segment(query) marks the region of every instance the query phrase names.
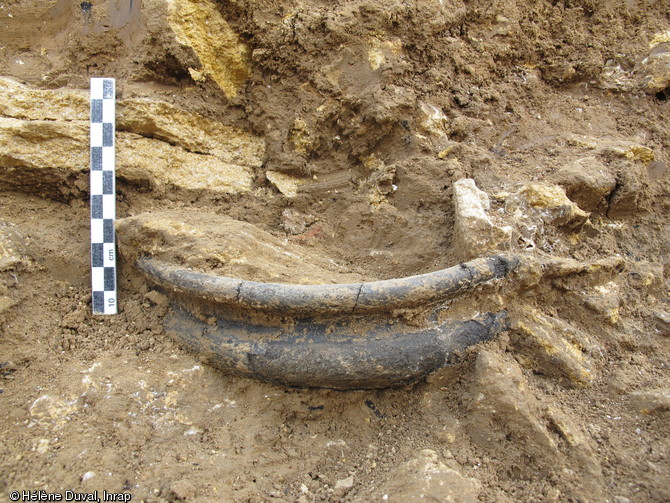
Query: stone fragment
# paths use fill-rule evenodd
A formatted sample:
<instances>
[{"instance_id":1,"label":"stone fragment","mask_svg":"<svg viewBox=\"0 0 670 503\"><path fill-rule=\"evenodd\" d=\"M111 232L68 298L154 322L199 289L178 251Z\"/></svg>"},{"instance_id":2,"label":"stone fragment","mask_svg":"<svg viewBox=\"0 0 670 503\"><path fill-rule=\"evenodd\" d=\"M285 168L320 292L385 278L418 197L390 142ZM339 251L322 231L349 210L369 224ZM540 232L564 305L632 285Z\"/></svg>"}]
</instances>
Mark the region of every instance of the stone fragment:
<instances>
[{"instance_id":1,"label":"stone fragment","mask_svg":"<svg viewBox=\"0 0 670 503\"><path fill-rule=\"evenodd\" d=\"M527 256L515 274L528 287L535 285L545 278L561 278L581 274L590 275L593 279L593 283L601 282L611 278L613 274L622 270L625 262L623 258L619 256L608 257L592 261L581 261L564 257L542 256Z\"/></svg>"},{"instance_id":2,"label":"stone fragment","mask_svg":"<svg viewBox=\"0 0 670 503\"><path fill-rule=\"evenodd\" d=\"M338 480L335 485L335 489L350 489L354 484L354 480L353 476L346 477L348 478Z\"/></svg>"},{"instance_id":3,"label":"stone fragment","mask_svg":"<svg viewBox=\"0 0 670 503\"><path fill-rule=\"evenodd\" d=\"M559 61L541 67L542 75L543 79L551 83L567 83L575 80L579 75L573 65L564 61Z\"/></svg>"},{"instance_id":4,"label":"stone fragment","mask_svg":"<svg viewBox=\"0 0 670 503\"><path fill-rule=\"evenodd\" d=\"M0 219L0 272L22 268L28 266L30 262L29 252L24 240L17 227L13 224L4 220Z\"/></svg>"},{"instance_id":5,"label":"stone fragment","mask_svg":"<svg viewBox=\"0 0 670 503\"><path fill-rule=\"evenodd\" d=\"M65 197L82 195L86 187L83 174L89 163L89 153L88 138L89 130L87 122L78 121L25 120L0 117L0 185L35 194Z\"/></svg>"},{"instance_id":6,"label":"stone fragment","mask_svg":"<svg viewBox=\"0 0 670 503\"><path fill-rule=\"evenodd\" d=\"M586 273L591 275L604 274L610 274L613 272L620 271L624 265L624 259L619 256L607 257L593 261L578 261L574 259L563 257L544 257L540 259L544 275L553 278L562 277L570 275Z\"/></svg>"},{"instance_id":7,"label":"stone fragment","mask_svg":"<svg viewBox=\"0 0 670 503\"><path fill-rule=\"evenodd\" d=\"M201 69L188 68L191 74L197 82L209 77L220 87L229 98L235 97L251 72L249 61L250 54L247 47L224 19L214 2L210 0L176 0L169 3L168 24L173 31L178 42L194 51L202 67Z\"/></svg>"},{"instance_id":8,"label":"stone fragment","mask_svg":"<svg viewBox=\"0 0 670 503\"><path fill-rule=\"evenodd\" d=\"M304 119L300 118L296 118L292 127L289 133L289 138L293 145L295 151L301 155L306 156L311 152L315 150L317 146L315 135L311 131Z\"/></svg>"},{"instance_id":9,"label":"stone fragment","mask_svg":"<svg viewBox=\"0 0 670 503\"><path fill-rule=\"evenodd\" d=\"M609 198L609 204L607 216L611 218L624 218L635 214L647 208L649 195L644 182L646 178L646 170L638 169L633 168L629 170L620 170L617 176L617 186Z\"/></svg>"},{"instance_id":10,"label":"stone fragment","mask_svg":"<svg viewBox=\"0 0 670 503\"><path fill-rule=\"evenodd\" d=\"M261 138L236 128L230 127L197 114L182 110L169 103L144 99L129 99L118 102L117 128L177 145L190 152L212 155L227 163L256 167L262 166L265 146Z\"/></svg>"},{"instance_id":11,"label":"stone fragment","mask_svg":"<svg viewBox=\"0 0 670 503\"><path fill-rule=\"evenodd\" d=\"M651 164L650 163L655 160L655 155L652 149L648 147L641 145L634 145L627 149L624 153L625 157L630 160L642 161L645 165Z\"/></svg>"},{"instance_id":12,"label":"stone fragment","mask_svg":"<svg viewBox=\"0 0 670 503\"><path fill-rule=\"evenodd\" d=\"M580 479L570 481L570 490L590 491L596 500L602 489L603 480L601 468L588 440L577 425L563 411L550 407L546 407L530 391L518 363L510 357L498 354L488 350L481 350L476 361L471 388L470 419L466 424L468 433L475 444L486 451L504 449L506 462L517 471L528 476L534 475L540 470L560 472L568 469L579 475ZM568 449L559 446L559 440L566 440Z\"/></svg>"},{"instance_id":13,"label":"stone fragment","mask_svg":"<svg viewBox=\"0 0 670 503\"><path fill-rule=\"evenodd\" d=\"M57 397L49 395L42 395L33 402L29 408L31 422L38 424L45 427L49 427L55 430L61 429L66 424L77 414L81 406L76 396L61 397Z\"/></svg>"},{"instance_id":14,"label":"stone fragment","mask_svg":"<svg viewBox=\"0 0 670 503\"><path fill-rule=\"evenodd\" d=\"M15 288L19 281L16 273L29 267L31 262L27 247L23 238L14 224L0 219L0 316L19 303L20 299L18 292Z\"/></svg>"},{"instance_id":15,"label":"stone fragment","mask_svg":"<svg viewBox=\"0 0 670 503\"><path fill-rule=\"evenodd\" d=\"M573 385L581 387L590 385L593 379L591 365L584 352L592 346L587 335L563 321L542 314L536 311L520 313L513 318L512 325L515 333L511 339L516 349L518 357L524 366L531 368L535 372L555 377L564 380Z\"/></svg>"},{"instance_id":16,"label":"stone fragment","mask_svg":"<svg viewBox=\"0 0 670 503\"><path fill-rule=\"evenodd\" d=\"M447 137L446 126L448 122L448 119L442 110L436 106L419 100L419 109L421 113L420 126L423 132L436 137Z\"/></svg>"},{"instance_id":17,"label":"stone fragment","mask_svg":"<svg viewBox=\"0 0 670 503\"><path fill-rule=\"evenodd\" d=\"M96 476L96 473L92 471L87 471L82 475L81 480L83 482L85 482L92 479Z\"/></svg>"},{"instance_id":18,"label":"stone fragment","mask_svg":"<svg viewBox=\"0 0 670 503\"><path fill-rule=\"evenodd\" d=\"M488 195L476 187L474 180L470 179L461 179L453 184L455 218L455 247L461 258L465 260L485 255L503 247L509 243L511 233L511 229L507 227L500 227L494 224L487 212L490 207Z\"/></svg>"},{"instance_id":19,"label":"stone fragment","mask_svg":"<svg viewBox=\"0 0 670 503\"><path fill-rule=\"evenodd\" d=\"M649 207L649 199L648 174L646 166L649 163L641 158L639 159L646 165L640 165L640 163L632 163L618 170L617 175L617 185L609 198L609 206L607 212L607 216L611 218L625 218L645 210ZM635 160L634 149L629 149L625 155L627 159ZM640 156L645 154L639 154L640 150L636 150Z\"/></svg>"},{"instance_id":20,"label":"stone fragment","mask_svg":"<svg viewBox=\"0 0 670 503\"><path fill-rule=\"evenodd\" d=\"M438 453L430 449L423 449L417 457L406 462L393 470L387 479L375 491L375 495L381 495L381 499L388 502L407 503L429 501L438 501L446 503L476 503L481 489L480 483L474 479L469 478L462 475L458 463L454 460L446 460L447 464L439 459ZM360 498L354 501L370 501Z\"/></svg>"},{"instance_id":21,"label":"stone fragment","mask_svg":"<svg viewBox=\"0 0 670 503\"><path fill-rule=\"evenodd\" d=\"M544 409L544 415L548 424L548 428L552 430L558 434L561 440L565 441L571 450L578 463L582 465L586 473L596 474L597 477L601 472L601 468L597 458L590 444L589 436L563 411L553 406L549 406Z\"/></svg>"},{"instance_id":22,"label":"stone fragment","mask_svg":"<svg viewBox=\"0 0 670 503\"><path fill-rule=\"evenodd\" d=\"M670 86L670 31L654 34L651 41L649 53L635 65L634 61L623 59L619 57L615 60L608 60L605 64L600 76L594 84L603 89L624 92L628 92L638 89L650 94L664 93Z\"/></svg>"},{"instance_id":23,"label":"stone fragment","mask_svg":"<svg viewBox=\"0 0 670 503\"><path fill-rule=\"evenodd\" d=\"M396 165L387 165L373 155L364 159L364 164L366 168L370 173L364 184L369 187L371 191L376 193L380 196L386 196L393 193L398 188L393 183L396 176Z\"/></svg>"},{"instance_id":24,"label":"stone fragment","mask_svg":"<svg viewBox=\"0 0 670 503\"><path fill-rule=\"evenodd\" d=\"M141 184L146 183L157 190L168 190L174 187L188 190L227 193L249 192L253 186L254 174L252 167L238 164L233 164L220 160L217 156L202 155L189 152L165 142L142 137L131 133L120 133L117 138L117 176L128 181Z\"/></svg>"},{"instance_id":25,"label":"stone fragment","mask_svg":"<svg viewBox=\"0 0 670 503\"><path fill-rule=\"evenodd\" d=\"M649 55L640 62L635 69L635 73L642 89L649 94L656 94L664 91L670 87L670 41L664 41L658 43L651 48Z\"/></svg>"},{"instance_id":26,"label":"stone fragment","mask_svg":"<svg viewBox=\"0 0 670 503\"><path fill-rule=\"evenodd\" d=\"M351 490L354 485L354 476L350 476L343 479L337 480L334 487L333 497L340 498L344 496Z\"/></svg>"},{"instance_id":27,"label":"stone fragment","mask_svg":"<svg viewBox=\"0 0 670 503\"><path fill-rule=\"evenodd\" d=\"M70 89L52 90L33 89L9 77L0 77L0 116L19 119L30 120L71 121L88 121L90 111L89 96L87 91Z\"/></svg>"},{"instance_id":28,"label":"stone fragment","mask_svg":"<svg viewBox=\"0 0 670 503\"><path fill-rule=\"evenodd\" d=\"M595 84L602 89L610 91L629 92L636 88L637 84L632 74L633 63L611 59L606 61L600 75Z\"/></svg>"},{"instance_id":29,"label":"stone fragment","mask_svg":"<svg viewBox=\"0 0 670 503\"><path fill-rule=\"evenodd\" d=\"M594 157L588 157L579 160L570 165L564 167L557 172L552 179L565 190L567 196L581 208L587 211L593 211L606 208L607 204L606 198L616 186L616 179L602 162Z\"/></svg>"},{"instance_id":30,"label":"stone fragment","mask_svg":"<svg viewBox=\"0 0 670 503\"><path fill-rule=\"evenodd\" d=\"M35 448L34 446L34 451L42 455L46 454L48 452L50 444L50 440L48 439L39 439L37 442Z\"/></svg>"},{"instance_id":31,"label":"stone fragment","mask_svg":"<svg viewBox=\"0 0 670 503\"><path fill-rule=\"evenodd\" d=\"M646 165L654 161L655 157L654 151L650 148L642 144L626 140L616 140L591 138L584 146L595 150L598 155L610 160L618 158L626 159L632 161L639 161Z\"/></svg>"},{"instance_id":32,"label":"stone fragment","mask_svg":"<svg viewBox=\"0 0 670 503\"><path fill-rule=\"evenodd\" d=\"M578 294L583 301L585 306L594 311L604 316L605 321L613 325L619 324L620 318L619 310L621 303L620 288L618 284L610 280L608 283L594 286L593 288L587 288Z\"/></svg>"},{"instance_id":33,"label":"stone fragment","mask_svg":"<svg viewBox=\"0 0 670 503\"><path fill-rule=\"evenodd\" d=\"M634 392L630 394L631 400L636 409L641 413L646 414L650 414L656 412L666 411L670 410L670 388L662 388L651 390Z\"/></svg>"},{"instance_id":34,"label":"stone fragment","mask_svg":"<svg viewBox=\"0 0 670 503\"><path fill-rule=\"evenodd\" d=\"M666 336L670 336L670 313L662 311L653 312L656 323L657 328L660 334Z\"/></svg>"},{"instance_id":35,"label":"stone fragment","mask_svg":"<svg viewBox=\"0 0 670 503\"><path fill-rule=\"evenodd\" d=\"M287 208L282 213L282 226L289 234L296 235L304 233L310 225L316 221L316 217L314 215L301 213L291 208Z\"/></svg>"},{"instance_id":36,"label":"stone fragment","mask_svg":"<svg viewBox=\"0 0 670 503\"><path fill-rule=\"evenodd\" d=\"M161 307L165 307L169 304L169 300L167 296L155 290L152 290L145 294L145 298L155 305Z\"/></svg>"},{"instance_id":37,"label":"stone fragment","mask_svg":"<svg viewBox=\"0 0 670 503\"><path fill-rule=\"evenodd\" d=\"M131 264L140 256L148 255L173 264L226 276L249 280L270 282L327 284L333 281L344 283L357 283L360 278L334 262L310 249L277 237L249 223L238 221L226 216L195 210L181 210L141 214L118 220L116 226L120 252Z\"/></svg>"},{"instance_id":38,"label":"stone fragment","mask_svg":"<svg viewBox=\"0 0 670 503\"><path fill-rule=\"evenodd\" d=\"M291 198L296 197L299 187L306 183L306 179L297 177L280 172L279 171L267 170L266 175L267 179L285 196Z\"/></svg>"},{"instance_id":39,"label":"stone fragment","mask_svg":"<svg viewBox=\"0 0 670 503\"><path fill-rule=\"evenodd\" d=\"M525 379L518 364L514 361L483 349L477 357L471 393L472 401L469 407L472 419L468 426L470 435L476 443L489 446L497 444L503 444L508 436L518 443L526 443L529 447L529 454L543 459L556 454L557 448L555 441L546 429L541 419L534 412L535 399L528 391Z\"/></svg>"},{"instance_id":40,"label":"stone fragment","mask_svg":"<svg viewBox=\"0 0 670 503\"><path fill-rule=\"evenodd\" d=\"M543 219L559 227L574 231L579 229L588 221L589 214L585 212L569 199L563 189L556 185L530 184L522 188L519 193L527 202L531 207L540 211Z\"/></svg>"},{"instance_id":41,"label":"stone fragment","mask_svg":"<svg viewBox=\"0 0 670 503\"><path fill-rule=\"evenodd\" d=\"M402 54L402 39L396 38L389 40L381 40L377 38L371 38L369 41L370 45L368 52L368 59L371 69L374 71L378 70L382 65L386 64L388 60L393 59Z\"/></svg>"},{"instance_id":42,"label":"stone fragment","mask_svg":"<svg viewBox=\"0 0 670 503\"><path fill-rule=\"evenodd\" d=\"M258 137L177 108L167 103L144 100L120 101L117 140L117 176L125 180L163 190L178 188L189 190L235 193L249 191L252 187L255 171L263 162L264 142ZM53 91L32 89L10 79L2 78L0 88L0 186L58 198L69 198L85 195L88 189L87 175L89 160L89 114L88 95L82 91Z\"/></svg>"},{"instance_id":43,"label":"stone fragment","mask_svg":"<svg viewBox=\"0 0 670 503\"><path fill-rule=\"evenodd\" d=\"M667 31L655 33L650 42L648 47L653 48L658 45L664 43L670 43L670 30L665 30Z\"/></svg>"}]
</instances>

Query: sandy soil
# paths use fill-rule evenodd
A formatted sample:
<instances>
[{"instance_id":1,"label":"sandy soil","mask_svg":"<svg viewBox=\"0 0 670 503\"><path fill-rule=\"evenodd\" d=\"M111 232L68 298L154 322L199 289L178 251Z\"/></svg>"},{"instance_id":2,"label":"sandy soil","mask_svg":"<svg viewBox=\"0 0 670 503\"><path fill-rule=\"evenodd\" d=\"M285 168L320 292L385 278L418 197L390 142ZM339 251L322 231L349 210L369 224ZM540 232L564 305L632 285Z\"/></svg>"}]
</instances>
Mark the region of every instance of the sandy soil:
<instances>
[{"instance_id":1,"label":"sandy soil","mask_svg":"<svg viewBox=\"0 0 670 503\"><path fill-rule=\"evenodd\" d=\"M12 490L126 492L136 501L246 501L670 502L670 100L670 14L665 1L436 1L346 2L238 0L104 0L94 2L0 0L0 164L0 501L8 501ZM394 278L441 269L492 250L519 253L527 260L513 277L446 304L453 316L494 308L510 312L508 332L456 356L453 364L414 384L395 389L368 391L289 389L217 372L178 346L162 328L170 304L134 266L136 256L147 254L200 270L262 281L328 283ZM93 317L90 306L88 168L88 78L98 76L117 78L118 120L119 315ZM456 181L472 179L485 215L475 222L464 217ZM412 313L392 313L407 321Z\"/></svg>"}]
</instances>

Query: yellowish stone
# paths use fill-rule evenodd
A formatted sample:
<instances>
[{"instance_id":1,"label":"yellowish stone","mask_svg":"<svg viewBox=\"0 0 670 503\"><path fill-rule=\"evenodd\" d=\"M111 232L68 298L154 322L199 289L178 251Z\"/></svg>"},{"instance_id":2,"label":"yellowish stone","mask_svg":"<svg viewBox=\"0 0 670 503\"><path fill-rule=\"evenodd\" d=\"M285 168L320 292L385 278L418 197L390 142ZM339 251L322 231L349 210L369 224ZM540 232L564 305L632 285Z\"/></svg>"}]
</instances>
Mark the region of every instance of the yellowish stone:
<instances>
[{"instance_id":1,"label":"yellowish stone","mask_svg":"<svg viewBox=\"0 0 670 503\"><path fill-rule=\"evenodd\" d=\"M120 129L163 140L192 152L210 154L215 156L228 163L241 164L252 167L258 167L262 165L265 148L264 142L261 138L244 131L178 108L166 102L143 99L130 99L119 102L117 124Z\"/></svg>"},{"instance_id":2,"label":"yellowish stone","mask_svg":"<svg viewBox=\"0 0 670 503\"><path fill-rule=\"evenodd\" d=\"M637 160L642 161L646 165L654 161L655 157L653 150L647 147L643 146L634 146L625 152L626 158L633 160Z\"/></svg>"},{"instance_id":3,"label":"yellowish stone","mask_svg":"<svg viewBox=\"0 0 670 503\"><path fill-rule=\"evenodd\" d=\"M174 32L179 43L192 48L200 61L202 68L194 77L198 80L208 77L215 81L228 97L232 98L236 96L240 88L250 75L249 56L249 50L240 40L238 36L224 19L217 8L215 3L210 0L175 0L169 3L170 10L168 22Z\"/></svg>"},{"instance_id":4,"label":"yellowish stone","mask_svg":"<svg viewBox=\"0 0 670 503\"><path fill-rule=\"evenodd\" d=\"M266 175L267 179L284 195L291 198L297 195L299 187L305 184L306 182L305 178L300 178L277 171L267 170Z\"/></svg>"}]
</instances>

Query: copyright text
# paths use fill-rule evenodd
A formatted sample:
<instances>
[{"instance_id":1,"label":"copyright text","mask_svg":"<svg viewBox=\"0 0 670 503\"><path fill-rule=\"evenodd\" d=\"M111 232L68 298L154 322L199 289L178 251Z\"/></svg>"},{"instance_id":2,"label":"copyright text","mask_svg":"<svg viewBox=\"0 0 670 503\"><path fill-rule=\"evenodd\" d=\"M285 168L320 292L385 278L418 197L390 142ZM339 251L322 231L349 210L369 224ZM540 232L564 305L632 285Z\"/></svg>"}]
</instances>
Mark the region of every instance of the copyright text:
<instances>
[{"instance_id":1,"label":"copyright text","mask_svg":"<svg viewBox=\"0 0 670 503\"><path fill-rule=\"evenodd\" d=\"M123 492L117 493L104 491L100 492L96 491L90 492L79 492L67 490L63 493L53 493L42 490L22 491L18 491L14 490L9 492L9 499L13 502L49 502L53 501L60 502L98 502L96 503L117 501L124 502L128 502L132 500L132 494Z\"/></svg>"}]
</instances>

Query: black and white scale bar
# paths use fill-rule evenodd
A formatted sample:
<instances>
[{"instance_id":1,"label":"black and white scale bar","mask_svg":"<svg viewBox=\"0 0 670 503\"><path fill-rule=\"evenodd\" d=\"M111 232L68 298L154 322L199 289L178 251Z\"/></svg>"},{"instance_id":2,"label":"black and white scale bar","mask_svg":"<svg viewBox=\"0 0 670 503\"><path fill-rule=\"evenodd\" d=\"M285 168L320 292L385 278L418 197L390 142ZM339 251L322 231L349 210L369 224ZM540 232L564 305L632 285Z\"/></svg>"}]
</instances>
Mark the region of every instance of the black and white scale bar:
<instances>
[{"instance_id":1,"label":"black and white scale bar","mask_svg":"<svg viewBox=\"0 0 670 503\"><path fill-rule=\"evenodd\" d=\"M90 182L91 228L92 304L93 314L117 314L116 258L114 225L115 217L115 80L110 78L92 78L90 85L91 102L90 119Z\"/></svg>"}]
</instances>

